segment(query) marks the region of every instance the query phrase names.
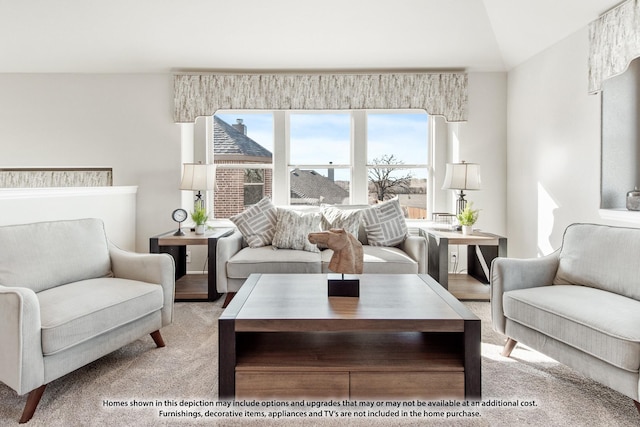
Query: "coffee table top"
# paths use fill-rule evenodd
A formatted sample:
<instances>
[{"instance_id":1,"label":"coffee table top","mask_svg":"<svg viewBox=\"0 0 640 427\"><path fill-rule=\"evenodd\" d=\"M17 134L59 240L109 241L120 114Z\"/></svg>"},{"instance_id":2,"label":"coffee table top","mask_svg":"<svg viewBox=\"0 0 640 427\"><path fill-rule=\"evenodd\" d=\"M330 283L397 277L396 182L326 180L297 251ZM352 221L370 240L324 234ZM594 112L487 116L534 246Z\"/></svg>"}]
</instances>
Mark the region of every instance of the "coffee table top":
<instances>
[{"instance_id":1,"label":"coffee table top","mask_svg":"<svg viewBox=\"0 0 640 427\"><path fill-rule=\"evenodd\" d=\"M464 322L468 320L477 321L477 317L428 275L400 274L382 274L360 275L360 294L359 298L347 297L327 297L327 274L264 274L250 276L220 318L235 319L235 331L351 331L360 330L383 331L425 331L460 332L464 330Z\"/></svg>"}]
</instances>

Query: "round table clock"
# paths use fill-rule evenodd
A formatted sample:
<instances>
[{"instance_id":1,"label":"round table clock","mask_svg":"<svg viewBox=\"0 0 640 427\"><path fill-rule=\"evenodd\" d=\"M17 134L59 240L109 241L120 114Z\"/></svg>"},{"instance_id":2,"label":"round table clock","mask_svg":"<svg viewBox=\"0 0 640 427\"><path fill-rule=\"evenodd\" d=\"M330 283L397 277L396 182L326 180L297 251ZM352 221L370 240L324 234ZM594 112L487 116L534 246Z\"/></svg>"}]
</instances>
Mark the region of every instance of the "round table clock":
<instances>
[{"instance_id":1,"label":"round table clock","mask_svg":"<svg viewBox=\"0 0 640 427\"><path fill-rule=\"evenodd\" d=\"M187 219L188 215L186 211L186 210L179 208L175 209L172 213L172 219L177 222L178 222L178 229L174 234L174 236L184 236L185 234L181 229L181 223L185 221Z\"/></svg>"}]
</instances>

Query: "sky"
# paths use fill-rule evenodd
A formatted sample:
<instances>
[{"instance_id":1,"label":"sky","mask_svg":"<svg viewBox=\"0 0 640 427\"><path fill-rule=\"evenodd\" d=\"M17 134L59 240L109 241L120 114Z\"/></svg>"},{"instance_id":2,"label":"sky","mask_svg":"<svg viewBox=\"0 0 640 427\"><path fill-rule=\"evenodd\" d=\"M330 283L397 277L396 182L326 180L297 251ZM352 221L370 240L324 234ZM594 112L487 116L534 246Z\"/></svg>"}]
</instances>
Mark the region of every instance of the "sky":
<instances>
[{"instance_id":1,"label":"sky","mask_svg":"<svg viewBox=\"0 0 640 427\"><path fill-rule=\"evenodd\" d=\"M292 112L290 116L291 133L290 164L303 166L325 164L346 165L350 164L350 114L341 112L322 113ZM367 131L368 136L367 157L369 162L384 155L393 154L405 164L428 164L428 117L425 112L407 113L384 113L370 112L368 116ZM218 117L230 124L236 123L236 119L241 118L247 127L247 135L266 148L273 152L273 119L271 113L242 111L231 113L217 113ZM342 174L336 169L336 180Z\"/></svg>"}]
</instances>

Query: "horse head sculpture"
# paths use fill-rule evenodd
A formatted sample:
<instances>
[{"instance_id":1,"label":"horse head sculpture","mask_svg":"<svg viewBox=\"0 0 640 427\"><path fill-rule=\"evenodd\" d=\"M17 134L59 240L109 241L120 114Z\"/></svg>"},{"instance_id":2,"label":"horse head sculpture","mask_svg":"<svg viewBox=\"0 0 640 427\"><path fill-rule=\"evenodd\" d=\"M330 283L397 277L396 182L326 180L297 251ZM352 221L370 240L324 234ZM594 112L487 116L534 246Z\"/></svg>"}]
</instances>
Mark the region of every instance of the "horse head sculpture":
<instances>
[{"instance_id":1,"label":"horse head sculpture","mask_svg":"<svg viewBox=\"0 0 640 427\"><path fill-rule=\"evenodd\" d=\"M362 244L351 233L347 232L343 229L329 229L331 230L321 232L311 233L308 236L309 241L314 244L322 244L334 251L328 267L333 272L345 274L362 274L363 270L363 251Z\"/></svg>"}]
</instances>

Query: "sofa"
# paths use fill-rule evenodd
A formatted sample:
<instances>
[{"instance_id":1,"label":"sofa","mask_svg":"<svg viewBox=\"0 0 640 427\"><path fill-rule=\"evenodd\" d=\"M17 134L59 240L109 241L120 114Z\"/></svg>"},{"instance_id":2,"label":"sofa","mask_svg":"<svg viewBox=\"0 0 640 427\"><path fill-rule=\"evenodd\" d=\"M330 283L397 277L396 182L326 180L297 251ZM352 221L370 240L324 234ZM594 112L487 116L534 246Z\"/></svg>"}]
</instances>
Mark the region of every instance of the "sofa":
<instances>
[{"instance_id":1,"label":"sofa","mask_svg":"<svg viewBox=\"0 0 640 427\"><path fill-rule=\"evenodd\" d=\"M165 346L159 330L172 322L174 293L174 261L168 254L136 254L119 249L108 241L102 220L97 219L80 219L7 226L0 227L0 343L0 380L19 394L29 393L20 422L26 422L32 417L47 384L149 333L158 348Z\"/></svg>"},{"instance_id":2,"label":"sofa","mask_svg":"<svg viewBox=\"0 0 640 427\"><path fill-rule=\"evenodd\" d=\"M491 264L491 307L493 328L508 338L502 354L508 358L518 341L633 399L639 411L640 323L640 229L590 224L573 224L565 229L561 248L550 255L533 259L496 258Z\"/></svg>"},{"instance_id":3,"label":"sofa","mask_svg":"<svg viewBox=\"0 0 640 427\"><path fill-rule=\"evenodd\" d=\"M251 274L330 273L328 267L333 253L331 249L319 248L308 241L307 233L341 227L356 236L363 245L364 260L363 273L409 274L414 273L426 273L426 241L423 237L409 234L403 214L396 199L373 207L357 205L327 206L273 206L263 200L261 209L268 212L264 217L271 216L270 220L252 218L257 223L268 223L272 228L271 233L257 237L247 228L243 214L232 218L239 228L233 234L218 240L216 258L218 293L227 293L226 305ZM391 218L389 227L378 227L378 223ZM387 236L382 228L394 229Z\"/></svg>"}]
</instances>

